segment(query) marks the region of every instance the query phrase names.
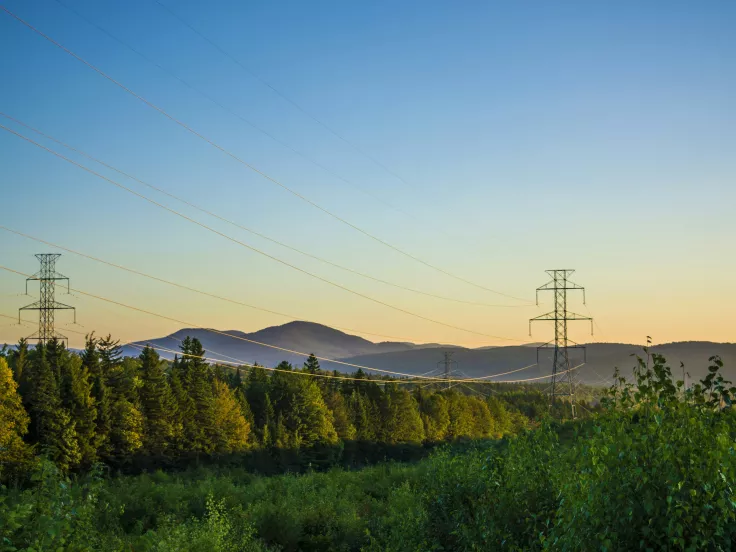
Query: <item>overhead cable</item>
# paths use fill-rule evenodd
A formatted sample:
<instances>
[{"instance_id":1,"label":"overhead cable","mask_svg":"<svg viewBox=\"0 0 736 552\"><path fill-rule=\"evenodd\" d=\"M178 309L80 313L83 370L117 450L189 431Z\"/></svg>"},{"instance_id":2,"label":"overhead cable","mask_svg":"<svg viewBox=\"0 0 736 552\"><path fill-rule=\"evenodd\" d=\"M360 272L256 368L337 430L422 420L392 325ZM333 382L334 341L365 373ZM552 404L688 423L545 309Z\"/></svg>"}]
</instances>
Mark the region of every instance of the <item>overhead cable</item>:
<instances>
[{"instance_id":1,"label":"overhead cable","mask_svg":"<svg viewBox=\"0 0 736 552\"><path fill-rule=\"evenodd\" d=\"M155 104L130 89L97 67L58 42L3 6L0 8L22 24L55 46L76 59L97 73L129 94L158 112L170 120L242 165L320 211L382 245L391 249L400 254L447 276L480 289L526 303L531 303L530 301L488 288L445 270L407 252L376 236L325 208L234 154L230 151L194 129Z\"/></svg>"},{"instance_id":2,"label":"overhead cable","mask_svg":"<svg viewBox=\"0 0 736 552\"><path fill-rule=\"evenodd\" d=\"M103 161L40 130L6 113L0 112L0 116L4 117L35 133L91 160L115 172L140 184L163 194L192 208L270 242L320 262L339 269L379 283L421 295L452 302L477 306L499 308L521 308L532 307L536 305L514 305L492 304L474 301L469 301L426 292L384 280L358 271L309 253L284 243L197 205L183 198L154 185L142 180Z\"/></svg>"},{"instance_id":3,"label":"overhead cable","mask_svg":"<svg viewBox=\"0 0 736 552\"><path fill-rule=\"evenodd\" d=\"M525 342L527 340L493 335L475 331L439 321L390 304L339 284L315 274L265 252L228 235L182 213L164 205L65 156L1 124L0 128L50 153L71 164L112 184L117 187L130 193L150 203L228 240L234 243L316 279L333 286L376 303L406 314L440 325L454 329L487 337L509 341Z\"/></svg>"}]
</instances>

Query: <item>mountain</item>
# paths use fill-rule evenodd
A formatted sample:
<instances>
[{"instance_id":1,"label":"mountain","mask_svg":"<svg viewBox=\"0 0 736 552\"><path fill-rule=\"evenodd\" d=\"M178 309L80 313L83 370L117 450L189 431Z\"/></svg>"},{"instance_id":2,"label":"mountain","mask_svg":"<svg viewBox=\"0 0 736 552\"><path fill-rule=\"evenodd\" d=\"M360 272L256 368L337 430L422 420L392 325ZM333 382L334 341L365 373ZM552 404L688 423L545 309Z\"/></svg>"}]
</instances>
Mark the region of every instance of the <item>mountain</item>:
<instances>
[{"instance_id":1,"label":"mountain","mask_svg":"<svg viewBox=\"0 0 736 552\"><path fill-rule=\"evenodd\" d=\"M254 341L285 349L310 353L327 358L342 358L365 354L388 353L428 347L440 347L439 343L422 345L398 342L383 342L377 343L319 324L309 322L295 321L283 325L270 327L251 333L234 330L225 331L225 335L198 328L185 328L165 337L136 342L138 346L149 344L157 348L169 349L178 351L181 340L188 336L197 338L202 342L208 357L221 360L237 359L249 363L256 361L262 365L273 366L284 360L300 365L307 359L301 354L294 354L249 342ZM124 355L137 356L141 351L137 348L128 345L124 350ZM173 358L174 353L159 349L159 353L165 358Z\"/></svg>"},{"instance_id":2,"label":"mountain","mask_svg":"<svg viewBox=\"0 0 736 552\"><path fill-rule=\"evenodd\" d=\"M707 374L709 356L719 355L724 362L723 374L725 378L736 382L736 344L704 342L682 342L651 346L651 352L664 355L676 378L683 379L680 362L684 363L686 372L690 375L688 382L698 380ZM497 373L508 372L537 362L537 349L524 345L520 346L473 349L455 348L453 358L457 363L457 369L469 377L482 377ZM602 385L612 377L615 367L619 368L622 375L630 376L637 361L632 355L644 355L642 348L636 345L611 343L593 343L586 346L587 362L576 371L578 380L584 383ZM350 358L350 362L377 368L415 374L425 373L437 367L445 348L436 348L354 356ZM492 380L499 381L532 378L549 374L551 370L552 350L539 351L539 365ZM584 359L582 350L570 351L570 365L575 366L582 363Z\"/></svg>"},{"instance_id":3,"label":"mountain","mask_svg":"<svg viewBox=\"0 0 736 552\"><path fill-rule=\"evenodd\" d=\"M537 344L489 347L470 349L451 345L392 342L374 342L319 324L297 321L262 329L251 334L231 329L224 335L202 329L186 328L165 337L137 342L139 346L149 344L158 348L162 357L171 359L175 353L164 350L178 351L180 343L186 336L197 337L202 343L210 358L222 360L237 360L248 363L256 362L268 366L275 366L284 359L299 367L306 359L305 355L287 352L249 342L254 341L282 348L350 362L379 369L414 374L422 374L437 369L433 375L439 373L438 364L442 359L444 351L452 350L461 377L481 377L514 370L537 362ZM679 362L684 362L691 381L702 378L707 372L708 357L719 354L724 362L724 377L736 382L736 344L701 342L681 342L653 346L650 351L665 355L677 378L683 377ZM638 345L611 343L593 343L587 345L587 363L576 371L579 380L590 384L604 382L612 376L615 367L619 367L623 375L630 375L636 362L632 355L644 353ZM497 381L531 378L550 374L552 350L539 352L539 365L492 380ZM571 364L575 366L583 361L582 350L573 350L570 355ZM129 346L124 349L125 355L138 356L140 349ZM345 371L345 367L322 362L324 368Z\"/></svg>"}]
</instances>

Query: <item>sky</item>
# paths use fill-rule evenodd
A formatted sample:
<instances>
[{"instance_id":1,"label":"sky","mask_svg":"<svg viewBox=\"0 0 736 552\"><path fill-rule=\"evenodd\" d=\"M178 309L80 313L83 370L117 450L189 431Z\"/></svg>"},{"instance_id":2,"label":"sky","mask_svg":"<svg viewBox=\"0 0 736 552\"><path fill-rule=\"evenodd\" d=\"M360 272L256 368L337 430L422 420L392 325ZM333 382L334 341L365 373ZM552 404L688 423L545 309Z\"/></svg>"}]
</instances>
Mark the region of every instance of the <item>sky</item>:
<instances>
[{"instance_id":1,"label":"sky","mask_svg":"<svg viewBox=\"0 0 736 552\"><path fill-rule=\"evenodd\" d=\"M63 252L56 267L78 292L56 298L77 308L77 326L66 312L57 313L57 329L79 347L84 332L111 333L124 341L164 336L185 325L251 331L297 319L320 322L370 339L449 343L475 347L552 340L552 325L537 323L530 338L528 320L553 308L546 293L535 306L535 289L548 281L547 269L570 268L587 295L570 293L569 310L596 318L595 336L585 322L571 324L570 337L576 341L663 342L693 340L736 342L734 312L736 169L736 5L732 2L454 2L428 1L322 2L161 0L178 18L155 1L6 0L5 8L208 140L196 136L0 10L0 111L116 168L228 220L297 249L384 281L456 300L449 301L393 287L320 262L210 216L68 150L0 115L0 124L222 234L215 233L124 190L0 129L0 225L106 261L277 314L193 293L0 230L0 265L27 275L37 271L36 253ZM0 269L0 343L32 333L35 313L24 313L31 326L13 325L18 308L36 299L24 295L24 277ZM86 296L81 291L167 317L163 318Z\"/></svg>"}]
</instances>

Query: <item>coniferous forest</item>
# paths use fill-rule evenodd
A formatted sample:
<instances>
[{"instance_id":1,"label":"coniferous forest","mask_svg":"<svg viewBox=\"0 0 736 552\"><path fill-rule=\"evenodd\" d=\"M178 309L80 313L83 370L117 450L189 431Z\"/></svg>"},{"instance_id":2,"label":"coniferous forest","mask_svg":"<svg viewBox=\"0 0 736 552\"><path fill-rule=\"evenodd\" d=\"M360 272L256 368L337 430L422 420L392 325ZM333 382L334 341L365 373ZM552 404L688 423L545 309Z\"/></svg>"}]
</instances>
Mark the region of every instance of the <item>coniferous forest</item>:
<instances>
[{"instance_id":1,"label":"coniferous forest","mask_svg":"<svg viewBox=\"0 0 736 552\"><path fill-rule=\"evenodd\" d=\"M547 411L547 397L535 389L496 391L488 397L430 385L402 385L402 380L375 379L359 371L349 376L323 371L313 355L298 369L284 362L272 371L258 366L238 370L208 363L197 339L184 339L180 354L171 363L146 346L138 358L123 357L117 341L90 335L79 355L53 339L46 346L30 347L23 341L0 357L0 550L696 550L730 550L736 538L734 419L731 403L736 391L720 374L721 361L714 356L708 377L688 388L674 378L663 356L640 358L633 383L621 378L595 403L581 404L585 417L562 422L569 410Z\"/></svg>"}]
</instances>

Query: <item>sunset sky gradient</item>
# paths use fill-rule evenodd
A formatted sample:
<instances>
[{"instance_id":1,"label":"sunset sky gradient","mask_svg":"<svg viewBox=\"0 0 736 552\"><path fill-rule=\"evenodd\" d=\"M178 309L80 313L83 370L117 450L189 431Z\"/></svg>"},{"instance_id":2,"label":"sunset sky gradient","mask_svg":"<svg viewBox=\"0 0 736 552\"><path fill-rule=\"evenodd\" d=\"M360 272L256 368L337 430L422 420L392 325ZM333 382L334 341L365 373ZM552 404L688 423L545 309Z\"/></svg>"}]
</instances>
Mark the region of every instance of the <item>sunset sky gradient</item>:
<instances>
[{"instance_id":1,"label":"sunset sky gradient","mask_svg":"<svg viewBox=\"0 0 736 552\"><path fill-rule=\"evenodd\" d=\"M463 278L534 303L534 289L547 281L546 269L574 267L576 281L587 288L588 309L576 295L570 309L598 320L594 338L583 323L571 333L576 341L661 342L688 340L735 341L736 207L736 4L732 2L370 2L162 1L304 109L401 177L395 177L244 71L151 0L124 2L62 1L192 85L343 178L372 193L368 195L285 148L147 62L53 0L6 1L8 9L193 128L311 200L391 244ZM402 291L326 266L213 219L41 139L46 145L166 205L298 267L397 307L482 333L512 338L506 341L452 329L400 313L331 286L236 245L117 188L5 132L0 132L1 225L165 279L304 319L355 330L374 342L389 338L479 346L550 340L553 327L538 326L530 339L527 320L550 309L550 297L538 308L464 284L407 258L335 220L239 164L90 70L0 11L0 110L146 181L294 247L397 284L463 300L514 306L488 307L454 303ZM250 331L290 320L189 293L65 253L57 265L76 288L203 326ZM77 306L79 331L95 331L128 340L162 336L181 326L81 296L59 295L58 300ZM36 253L55 250L0 230L0 264L28 274L37 271ZM22 297L24 278L0 271L0 314L12 316L33 297ZM0 318L0 342L14 342L33 331ZM28 136L32 134L0 116L0 123ZM81 335L69 333L71 346L81 345ZM72 320L59 313L57 328Z\"/></svg>"}]
</instances>

